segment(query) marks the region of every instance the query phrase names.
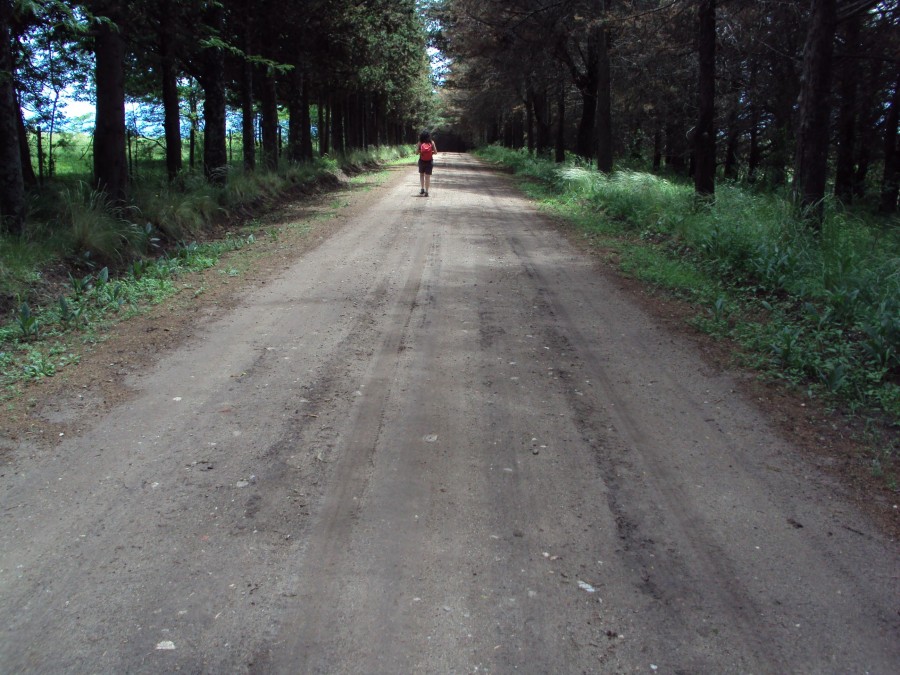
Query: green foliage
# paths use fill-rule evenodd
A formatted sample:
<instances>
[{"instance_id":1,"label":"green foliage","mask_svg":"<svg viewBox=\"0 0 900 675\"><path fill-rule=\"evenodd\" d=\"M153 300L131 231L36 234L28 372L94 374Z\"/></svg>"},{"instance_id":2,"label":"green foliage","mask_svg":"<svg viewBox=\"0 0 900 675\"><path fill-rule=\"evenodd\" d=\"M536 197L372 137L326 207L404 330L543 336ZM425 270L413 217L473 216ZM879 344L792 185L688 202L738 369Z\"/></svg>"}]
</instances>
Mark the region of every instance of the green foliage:
<instances>
[{"instance_id":1,"label":"green foliage","mask_svg":"<svg viewBox=\"0 0 900 675\"><path fill-rule=\"evenodd\" d=\"M140 248L140 243L146 239L146 230L130 221L127 209L112 205L104 192L93 189L81 182L77 187L64 189L61 195L61 211L58 216L58 221L53 227L54 236L60 239L60 247L74 257L85 261L120 262Z\"/></svg>"},{"instance_id":2,"label":"green foliage","mask_svg":"<svg viewBox=\"0 0 900 675\"><path fill-rule=\"evenodd\" d=\"M494 146L480 151L484 158L507 165L541 184L526 183L525 188L565 215L587 233L600 232L621 238L616 245L622 271L705 306L705 310L693 323L714 334L736 339L751 356L755 366L772 375L806 387L809 393L859 409L880 410L900 425L900 233L856 214L830 209L819 237L794 218L790 203L773 194L755 194L734 185L719 185L714 203L696 203L692 186L644 173L623 171L607 176L571 162L560 166L531 156L525 151L513 151Z\"/></svg>"},{"instance_id":3,"label":"green foliage","mask_svg":"<svg viewBox=\"0 0 900 675\"><path fill-rule=\"evenodd\" d=\"M28 354L28 361L23 367L23 373L27 378L36 379L53 376L56 372L56 365L49 356L39 351L34 350Z\"/></svg>"},{"instance_id":4,"label":"green foliage","mask_svg":"<svg viewBox=\"0 0 900 675\"><path fill-rule=\"evenodd\" d=\"M70 263L67 289L43 307L31 301L20 301L17 312L0 323L0 382L8 387L23 377L34 378L50 376L75 358L61 353L48 340L86 340L118 319L116 315L127 315L167 299L179 290L173 280L183 273L200 271L215 266L224 254L254 245L263 226L255 218L245 229L208 242L199 240L207 229L231 209L244 212L254 207L264 209L299 185L308 185L337 170L344 158L326 158L316 162L286 167L278 173L234 171L227 186L214 189L204 182L185 177L180 187L152 190L148 185L136 190L136 203L127 210L112 208L102 196L79 183L61 192L60 216L32 229L33 240L4 238L0 250L0 277L9 295L27 297L43 277L39 269L56 258L66 258ZM87 232L78 247L70 248L75 238L68 235L75 228L89 229L90 216L96 217L98 227L116 233L113 247L82 243L94 240L94 233ZM355 155L356 161L369 165L407 156L413 150L404 146L395 149L383 148ZM175 232L184 233L196 229L199 238L182 238L165 246ZM230 266L222 273L232 277L241 273L238 266ZM289 226L305 233L312 227L307 222ZM118 257L97 269L106 256ZM136 226L126 214L144 223ZM46 204L37 212L48 216ZM277 238L278 230L271 227L269 234ZM61 227L65 237L52 228ZM93 265L91 271L78 269ZM195 192L184 191L194 185Z\"/></svg>"},{"instance_id":5,"label":"green foliage","mask_svg":"<svg viewBox=\"0 0 900 675\"><path fill-rule=\"evenodd\" d=\"M28 303L25 302L20 305L19 312L16 318L16 323L20 330L23 337L27 339L38 336L40 324L36 316L34 316Z\"/></svg>"},{"instance_id":6,"label":"green foliage","mask_svg":"<svg viewBox=\"0 0 900 675\"><path fill-rule=\"evenodd\" d=\"M54 251L44 243L0 234L0 298L28 297L29 289L41 283L42 277L40 270L52 261L54 257Z\"/></svg>"}]
</instances>

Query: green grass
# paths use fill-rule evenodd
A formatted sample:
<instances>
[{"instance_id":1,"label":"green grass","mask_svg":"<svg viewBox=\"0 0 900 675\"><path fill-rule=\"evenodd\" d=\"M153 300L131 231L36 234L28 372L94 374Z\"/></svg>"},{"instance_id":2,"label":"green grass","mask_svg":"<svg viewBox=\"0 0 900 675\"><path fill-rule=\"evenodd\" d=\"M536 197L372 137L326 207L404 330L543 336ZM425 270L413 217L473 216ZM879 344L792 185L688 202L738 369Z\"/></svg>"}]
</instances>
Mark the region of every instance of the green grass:
<instances>
[{"instance_id":1,"label":"green grass","mask_svg":"<svg viewBox=\"0 0 900 675\"><path fill-rule=\"evenodd\" d=\"M689 184L641 172L621 171L608 176L573 163L560 165L494 146L480 151L483 158L506 165L525 178L524 191L567 220L603 248L613 251L623 272L693 302L698 311L692 323L706 331L740 344L744 360L770 377L781 379L832 406L839 406L857 414L880 416L890 429L900 428L900 233L896 220L885 223L863 212L844 210L829 202L823 231L818 236L794 218L791 205L777 195L753 193L736 185L719 184L714 203L698 202ZM879 457L880 466L885 466L884 452Z\"/></svg>"},{"instance_id":2,"label":"green grass","mask_svg":"<svg viewBox=\"0 0 900 675\"><path fill-rule=\"evenodd\" d=\"M238 250L255 242L254 234L238 236L232 235L222 240L184 245L156 259L135 261L128 272L117 278L110 278L108 268L85 274L70 275L70 285L66 293L60 296L54 304L32 309L28 303L22 303L13 319L0 325L0 384L8 391L19 381L51 376L66 365L75 361L75 344L96 342L117 322L162 302L179 292L178 276L214 267L226 252ZM231 275L233 267L222 271Z\"/></svg>"},{"instance_id":3,"label":"green grass","mask_svg":"<svg viewBox=\"0 0 900 675\"><path fill-rule=\"evenodd\" d=\"M277 172L231 170L225 187L213 187L196 174L185 173L174 186L150 180L133 185L130 204L115 208L100 194L76 179L53 182L34 195L25 236L17 237L0 236L0 297L10 309L0 320L0 385L13 396L22 380L52 376L61 368L74 361L77 342L96 342L117 322L163 301L182 290L177 277L217 265L223 254L254 245L258 236L278 237L277 227L266 230L256 214L266 213L291 194L339 170L346 161L370 168L403 157L413 149L401 146L356 153L350 158L325 158L299 165L285 166ZM311 223L297 223L285 226L304 234L311 230ZM226 226L241 233L216 238L209 236ZM240 263L220 270L225 277L241 274ZM59 273L68 274L68 285L59 295ZM53 270L58 281L49 284L47 272ZM345 200L337 200L331 208L343 207Z\"/></svg>"}]
</instances>

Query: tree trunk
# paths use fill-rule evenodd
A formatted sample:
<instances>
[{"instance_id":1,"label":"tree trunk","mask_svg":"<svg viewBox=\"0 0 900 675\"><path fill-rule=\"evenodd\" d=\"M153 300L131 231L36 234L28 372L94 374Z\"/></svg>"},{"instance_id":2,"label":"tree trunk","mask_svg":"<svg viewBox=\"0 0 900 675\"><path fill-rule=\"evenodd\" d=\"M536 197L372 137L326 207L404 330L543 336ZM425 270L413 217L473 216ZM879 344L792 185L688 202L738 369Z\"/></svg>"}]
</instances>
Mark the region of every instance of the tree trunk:
<instances>
[{"instance_id":1,"label":"tree trunk","mask_svg":"<svg viewBox=\"0 0 900 675\"><path fill-rule=\"evenodd\" d=\"M760 119L759 110L755 103L751 103L749 138L749 145L747 165L747 181L751 183L755 182L761 158L761 154L759 142Z\"/></svg>"},{"instance_id":2,"label":"tree trunk","mask_svg":"<svg viewBox=\"0 0 900 675\"><path fill-rule=\"evenodd\" d=\"M346 149L344 131L345 124L344 117L345 106L343 100L333 101L331 108L332 126L332 147L337 154L343 154Z\"/></svg>"},{"instance_id":3,"label":"tree trunk","mask_svg":"<svg viewBox=\"0 0 900 675\"><path fill-rule=\"evenodd\" d=\"M325 106L321 98L320 99L317 105L317 129L318 153L320 157L328 153L328 138Z\"/></svg>"},{"instance_id":4,"label":"tree trunk","mask_svg":"<svg viewBox=\"0 0 900 675\"><path fill-rule=\"evenodd\" d=\"M332 100L330 97L325 104L325 122L320 138L320 143L324 143L324 146L320 153L324 155L328 155L334 146L333 141L333 117Z\"/></svg>"},{"instance_id":5,"label":"tree trunk","mask_svg":"<svg viewBox=\"0 0 900 675\"><path fill-rule=\"evenodd\" d=\"M540 156L545 156L549 155L551 144L551 123L549 117L549 110L546 91L545 87L538 90L532 90L530 97L532 102L534 117L536 128L536 153Z\"/></svg>"},{"instance_id":6,"label":"tree trunk","mask_svg":"<svg viewBox=\"0 0 900 675\"><path fill-rule=\"evenodd\" d=\"M895 81L893 99L885 123L884 152L884 170L881 190L880 207L881 213L892 214L897 212L898 202L898 192L900 192L900 149L897 142L898 130L898 112L900 112L900 70Z\"/></svg>"},{"instance_id":7,"label":"tree trunk","mask_svg":"<svg viewBox=\"0 0 900 675\"><path fill-rule=\"evenodd\" d=\"M241 104L242 136L242 157L244 171L254 171L256 164L255 133L255 118L253 88L253 65L247 60L243 60L241 67L241 80L240 84Z\"/></svg>"},{"instance_id":8,"label":"tree trunk","mask_svg":"<svg viewBox=\"0 0 900 675\"><path fill-rule=\"evenodd\" d=\"M35 174L31 159L31 155L28 138L28 133L24 121L20 105L17 98L18 133L23 180L26 188L35 186L39 183Z\"/></svg>"},{"instance_id":9,"label":"tree trunk","mask_svg":"<svg viewBox=\"0 0 900 675\"><path fill-rule=\"evenodd\" d=\"M836 0L812 0L812 9L804 52L803 69L799 107L799 120L792 192L796 203L803 213L812 215L811 223L818 229L821 225L824 213L823 204L827 174L827 157L829 140L830 96L834 39L836 24Z\"/></svg>"},{"instance_id":10,"label":"tree trunk","mask_svg":"<svg viewBox=\"0 0 900 675\"><path fill-rule=\"evenodd\" d=\"M300 142L300 155L302 160L309 161L313 160L313 152L311 116L310 112L311 102L309 81L306 75L301 74L299 79L300 93L300 123L301 127Z\"/></svg>"},{"instance_id":11,"label":"tree trunk","mask_svg":"<svg viewBox=\"0 0 900 675\"><path fill-rule=\"evenodd\" d=\"M512 125L513 121L511 116L507 115L503 115L502 138L502 143L504 147L511 148L513 147L513 129Z\"/></svg>"},{"instance_id":12,"label":"tree trunk","mask_svg":"<svg viewBox=\"0 0 900 675\"><path fill-rule=\"evenodd\" d=\"M558 88L557 99L557 128L555 150L555 162L560 163L565 162L565 142L566 92L564 84L560 83ZM509 142L508 146L512 146Z\"/></svg>"},{"instance_id":13,"label":"tree trunk","mask_svg":"<svg viewBox=\"0 0 900 675\"><path fill-rule=\"evenodd\" d=\"M288 129L288 158L291 163L298 163L302 161L301 142L300 138L302 122L300 109L301 105L299 94L296 87L296 77L291 87L291 91L288 101L289 124Z\"/></svg>"},{"instance_id":14,"label":"tree trunk","mask_svg":"<svg viewBox=\"0 0 900 675\"><path fill-rule=\"evenodd\" d=\"M380 145L378 136L379 122L379 103L380 97L376 94L372 94L364 97L365 103L365 114L366 122L365 126L366 132L366 147L373 146L377 147Z\"/></svg>"},{"instance_id":15,"label":"tree trunk","mask_svg":"<svg viewBox=\"0 0 900 675\"><path fill-rule=\"evenodd\" d=\"M596 82L594 82L594 86L592 91L580 90L582 101L582 112L578 127L576 139L576 154L585 159L589 159L594 156L594 144L596 121L597 98L596 97Z\"/></svg>"},{"instance_id":16,"label":"tree trunk","mask_svg":"<svg viewBox=\"0 0 900 675\"><path fill-rule=\"evenodd\" d=\"M597 168L600 172L611 173L613 166L613 152L611 76L609 50L609 30L604 26L600 26L597 38L597 87L596 110L596 145ZM605 9L609 6L607 1L601 3Z\"/></svg>"},{"instance_id":17,"label":"tree trunk","mask_svg":"<svg viewBox=\"0 0 900 675\"><path fill-rule=\"evenodd\" d=\"M670 119L666 125L666 141L665 158L667 167L679 174L684 175L688 173L688 154L685 141L685 138L680 126L674 121Z\"/></svg>"},{"instance_id":18,"label":"tree trunk","mask_svg":"<svg viewBox=\"0 0 900 675\"><path fill-rule=\"evenodd\" d=\"M261 126L263 161L265 168L271 171L276 171L278 167L278 113L277 102L276 79L273 73L267 72L261 79L260 93L261 97Z\"/></svg>"},{"instance_id":19,"label":"tree trunk","mask_svg":"<svg viewBox=\"0 0 900 675\"><path fill-rule=\"evenodd\" d=\"M866 195L868 169L871 167L873 149L877 146L880 137L878 131L878 122L884 113L884 109L881 94L884 76L882 64L876 60L868 64L863 80L859 85L858 93L857 136L855 164L852 189L854 199L863 199Z\"/></svg>"},{"instance_id":20,"label":"tree trunk","mask_svg":"<svg viewBox=\"0 0 900 675\"><path fill-rule=\"evenodd\" d=\"M125 44L120 24L123 14L121 3L113 1L100 4L96 10L96 14L108 17L115 25L101 23L97 25L95 34L96 114L93 155L95 188L105 192L112 203L123 203L127 193L127 170L124 79Z\"/></svg>"},{"instance_id":21,"label":"tree trunk","mask_svg":"<svg viewBox=\"0 0 900 675\"><path fill-rule=\"evenodd\" d=\"M526 112L526 146L529 154L533 154L535 149L534 117L533 110L530 99L530 97L525 106Z\"/></svg>"},{"instance_id":22,"label":"tree trunk","mask_svg":"<svg viewBox=\"0 0 900 675\"><path fill-rule=\"evenodd\" d=\"M513 115L513 148L518 150L525 147L525 129L524 116L521 109L517 109Z\"/></svg>"},{"instance_id":23,"label":"tree trunk","mask_svg":"<svg viewBox=\"0 0 900 675\"><path fill-rule=\"evenodd\" d=\"M348 150L353 150L359 147L358 125L356 99L357 97L354 93L345 98L342 105L344 122L344 131L346 139L346 146Z\"/></svg>"},{"instance_id":24,"label":"tree trunk","mask_svg":"<svg viewBox=\"0 0 900 675\"><path fill-rule=\"evenodd\" d=\"M790 146L792 139L792 122L796 91L791 85L794 80L789 75L790 70L784 59L780 59L777 64L778 68L774 75L775 89L772 113L773 119L769 136L769 151L767 157L767 177L772 186L779 187L785 185L787 178L787 168L790 156Z\"/></svg>"},{"instance_id":25,"label":"tree trunk","mask_svg":"<svg viewBox=\"0 0 900 675\"><path fill-rule=\"evenodd\" d=\"M295 69L292 76L291 91L288 103L290 119L289 124L289 158L294 163L311 160L313 156L311 129L310 106L307 79L302 73ZM322 110L320 105L319 110L319 128L321 133L322 125Z\"/></svg>"},{"instance_id":26,"label":"tree trunk","mask_svg":"<svg viewBox=\"0 0 900 675\"><path fill-rule=\"evenodd\" d=\"M14 235L20 235L24 229L25 207L25 193L19 142L18 120L20 113L15 92L14 79L14 62L12 53L10 24L12 19L12 0L0 0L0 232L7 232Z\"/></svg>"},{"instance_id":27,"label":"tree trunk","mask_svg":"<svg viewBox=\"0 0 900 675\"><path fill-rule=\"evenodd\" d=\"M182 169L182 151L179 96L177 84L178 75L173 37L175 30L171 0L164 0L160 8L161 16L159 36L159 45L161 56L162 93L164 112L164 126L167 175L171 183Z\"/></svg>"},{"instance_id":28,"label":"tree trunk","mask_svg":"<svg viewBox=\"0 0 900 675\"><path fill-rule=\"evenodd\" d=\"M215 184L224 184L227 177L227 144L226 121L225 70L223 49L213 47L207 47L204 54L201 84L205 93L203 109L204 119L204 137L203 148L204 174L209 182ZM209 3L207 23L215 30L221 32L224 22L224 8L218 3Z\"/></svg>"},{"instance_id":29,"label":"tree trunk","mask_svg":"<svg viewBox=\"0 0 900 675\"><path fill-rule=\"evenodd\" d=\"M840 100L838 119L838 149L836 161L834 193L836 197L846 204L852 203L853 187L857 109L857 99L859 72L858 65L853 57L858 49L860 22L859 15L847 20L844 29L845 42L844 47L844 56L839 68L840 80L839 86Z\"/></svg>"},{"instance_id":30,"label":"tree trunk","mask_svg":"<svg viewBox=\"0 0 900 675\"><path fill-rule=\"evenodd\" d=\"M715 0L700 0L698 11L698 103L699 113L694 138L694 152L695 160L694 179L695 193L700 196L712 196L715 191L716 150L715 135L715 71L716 9Z\"/></svg>"},{"instance_id":31,"label":"tree trunk","mask_svg":"<svg viewBox=\"0 0 900 675\"><path fill-rule=\"evenodd\" d=\"M659 173L661 167L662 157L662 150L663 146L662 139L662 132L657 125L654 132L653 141L653 147L652 170L653 173Z\"/></svg>"},{"instance_id":32,"label":"tree trunk","mask_svg":"<svg viewBox=\"0 0 900 675\"><path fill-rule=\"evenodd\" d=\"M198 104L196 92L192 83L188 99L190 114L189 153L189 166L192 171L195 167L195 160L198 131Z\"/></svg>"},{"instance_id":33,"label":"tree trunk","mask_svg":"<svg viewBox=\"0 0 900 675\"><path fill-rule=\"evenodd\" d=\"M738 150L741 131L739 124L739 99L735 97L731 104L728 116L725 154L723 168L723 173L725 179L732 180L736 180L738 176Z\"/></svg>"}]
</instances>

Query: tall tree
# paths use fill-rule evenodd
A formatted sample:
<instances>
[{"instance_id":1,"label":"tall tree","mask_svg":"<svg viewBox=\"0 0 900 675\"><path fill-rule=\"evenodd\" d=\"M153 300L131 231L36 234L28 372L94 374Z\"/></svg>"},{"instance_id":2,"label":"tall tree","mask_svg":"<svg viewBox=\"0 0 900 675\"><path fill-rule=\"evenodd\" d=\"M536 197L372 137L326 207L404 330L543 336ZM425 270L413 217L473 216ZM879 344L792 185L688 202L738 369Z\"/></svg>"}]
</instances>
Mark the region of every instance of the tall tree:
<instances>
[{"instance_id":1,"label":"tall tree","mask_svg":"<svg viewBox=\"0 0 900 675\"><path fill-rule=\"evenodd\" d=\"M279 142L278 132L279 126L276 76L270 67L259 73L257 80L260 85L261 111L261 129L263 158L265 166L268 170L277 170L278 166Z\"/></svg>"},{"instance_id":2,"label":"tall tree","mask_svg":"<svg viewBox=\"0 0 900 675\"><path fill-rule=\"evenodd\" d=\"M837 11L836 0L812 0L811 11L804 52L799 103L799 117L792 192L796 202L803 211L814 216L811 221L816 227L821 225L827 173L827 158L829 139L830 97L834 39L837 21Z\"/></svg>"},{"instance_id":3,"label":"tall tree","mask_svg":"<svg viewBox=\"0 0 900 675\"><path fill-rule=\"evenodd\" d=\"M694 179L695 190L698 195L707 196L714 194L715 187L716 154L715 131L715 53L716 31L716 0L700 0L698 8L698 101L699 115L694 137L695 168Z\"/></svg>"},{"instance_id":4,"label":"tall tree","mask_svg":"<svg viewBox=\"0 0 900 675\"><path fill-rule=\"evenodd\" d=\"M898 206L898 194L900 194L900 147L898 147L898 117L900 117L900 67L898 67L896 78L893 87L893 95L888 113L885 121L884 136L884 170L881 188L880 209L883 213L892 214L896 213Z\"/></svg>"},{"instance_id":5,"label":"tall tree","mask_svg":"<svg viewBox=\"0 0 900 675\"><path fill-rule=\"evenodd\" d=\"M180 116L180 104L178 88L178 69L176 39L176 9L174 0L159 0L158 46L161 63L161 85L164 110L164 125L167 175L170 181L174 180L182 169L182 150Z\"/></svg>"},{"instance_id":6,"label":"tall tree","mask_svg":"<svg viewBox=\"0 0 900 675\"><path fill-rule=\"evenodd\" d=\"M612 94L612 88L610 54L610 33L605 21L605 13L609 11L610 0L599 0L597 9L600 14L596 37L597 43L597 69L598 74L597 89L597 115L596 119L597 141L597 166L598 170L608 174L613 168Z\"/></svg>"},{"instance_id":7,"label":"tall tree","mask_svg":"<svg viewBox=\"0 0 900 675\"><path fill-rule=\"evenodd\" d=\"M222 184L226 181L227 167L227 137L226 116L227 108L225 78L225 62L222 38L225 26L225 11L223 5L216 1L210 1L206 9L206 25L211 34L203 45L201 57L201 75L199 79L205 95L203 106L204 130L203 157L204 174L211 183Z\"/></svg>"},{"instance_id":8,"label":"tall tree","mask_svg":"<svg viewBox=\"0 0 900 675\"><path fill-rule=\"evenodd\" d=\"M834 193L836 197L845 203L850 203L852 199L857 121L859 69L857 63L861 18L857 16L848 20L842 28L843 47L838 70L839 79L838 88L840 101L837 126L838 150L836 160Z\"/></svg>"},{"instance_id":9,"label":"tall tree","mask_svg":"<svg viewBox=\"0 0 900 675\"><path fill-rule=\"evenodd\" d=\"M19 132L18 128L19 112L15 90L11 31L10 27L13 16L12 0L0 0L0 230L19 235L23 230L25 214L25 194L19 143Z\"/></svg>"},{"instance_id":10,"label":"tall tree","mask_svg":"<svg viewBox=\"0 0 900 675\"><path fill-rule=\"evenodd\" d=\"M94 43L96 83L96 114L93 156L95 186L106 193L113 203L122 203L127 196L128 174L126 151L125 101L125 49L124 26L125 6L121 0L96 0L90 5L98 19L95 23L94 34Z\"/></svg>"}]
</instances>

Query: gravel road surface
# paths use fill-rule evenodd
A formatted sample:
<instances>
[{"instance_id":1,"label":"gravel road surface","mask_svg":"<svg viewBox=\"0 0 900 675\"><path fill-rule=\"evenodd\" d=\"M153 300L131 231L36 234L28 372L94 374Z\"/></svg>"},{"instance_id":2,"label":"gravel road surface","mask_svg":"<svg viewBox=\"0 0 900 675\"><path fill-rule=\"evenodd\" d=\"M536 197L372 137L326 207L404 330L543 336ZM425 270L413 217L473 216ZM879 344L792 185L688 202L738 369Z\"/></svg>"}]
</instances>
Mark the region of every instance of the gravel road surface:
<instances>
[{"instance_id":1,"label":"gravel road surface","mask_svg":"<svg viewBox=\"0 0 900 675\"><path fill-rule=\"evenodd\" d=\"M237 307L200 325L190 340L129 377L129 400L84 423L82 433L39 447L22 443L3 466L0 530L0 673L895 673L900 671L900 566L897 546L785 443L730 376L708 366L692 344L659 324L537 213L505 177L468 156L444 153L437 159L430 197L419 197L416 169L405 166L363 199L332 237L244 293Z\"/></svg>"}]
</instances>

